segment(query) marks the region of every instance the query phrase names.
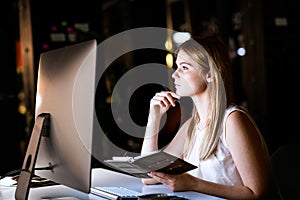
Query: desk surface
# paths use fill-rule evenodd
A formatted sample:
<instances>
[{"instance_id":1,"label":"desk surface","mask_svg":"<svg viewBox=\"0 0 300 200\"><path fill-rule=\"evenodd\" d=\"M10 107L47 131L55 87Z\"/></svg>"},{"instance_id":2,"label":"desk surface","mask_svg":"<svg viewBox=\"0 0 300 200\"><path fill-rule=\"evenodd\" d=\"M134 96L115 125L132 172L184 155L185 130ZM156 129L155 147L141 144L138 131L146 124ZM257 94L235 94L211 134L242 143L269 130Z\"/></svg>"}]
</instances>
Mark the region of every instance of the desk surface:
<instances>
[{"instance_id":1,"label":"desk surface","mask_svg":"<svg viewBox=\"0 0 300 200\"><path fill-rule=\"evenodd\" d=\"M215 197L199 193L193 192L173 192L163 185L144 185L139 178L137 178L123 174L101 168L97 168L92 170L92 187L97 186L120 186L140 192L145 194L154 193L167 193L176 194L187 198L193 200L193 199L214 200L220 200L220 198ZM35 188L31 188L29 194L29 200L47 199L56 200L91 200L106 199L95 195L91 194L84 193L66 186L62 185L54 185L50 186ZM14 196L16 187L0 186L0 200L10 200L14 199Z\"/></svg>"}]
</instances>

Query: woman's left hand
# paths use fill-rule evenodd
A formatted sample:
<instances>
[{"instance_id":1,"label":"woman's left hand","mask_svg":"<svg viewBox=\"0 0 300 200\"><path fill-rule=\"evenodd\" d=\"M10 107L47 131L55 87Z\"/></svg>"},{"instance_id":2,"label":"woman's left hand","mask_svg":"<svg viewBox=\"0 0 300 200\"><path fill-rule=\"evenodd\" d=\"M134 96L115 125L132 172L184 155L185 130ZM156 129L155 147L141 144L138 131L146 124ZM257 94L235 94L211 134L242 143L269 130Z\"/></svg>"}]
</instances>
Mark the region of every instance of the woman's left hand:
<instances>
[{"instance_id":1,"label":"woman's left hand","mask_svg":"<svg viewBox=\"0 0 300 200\"><path fill-rule=\"evenodd\" d=\"M187 173L176 175L167 174L159 172L150 172L149 175L150 176L157 181L160 182L165 185L173 191L180 191L191 190L192 186L191 184L195 183L196 182L192 179L196 178Z\"/></svg>"}]
</instances>

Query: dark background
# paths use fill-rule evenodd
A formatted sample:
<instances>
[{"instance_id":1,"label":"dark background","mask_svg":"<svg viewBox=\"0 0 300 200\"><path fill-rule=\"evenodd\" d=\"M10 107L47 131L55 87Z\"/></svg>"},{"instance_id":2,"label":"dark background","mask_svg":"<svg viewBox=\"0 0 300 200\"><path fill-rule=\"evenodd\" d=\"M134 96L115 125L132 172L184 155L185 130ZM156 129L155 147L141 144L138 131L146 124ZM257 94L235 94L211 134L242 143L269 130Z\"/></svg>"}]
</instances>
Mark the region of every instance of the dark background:
<instances>
[{"instance_id":1,"label":"dark background","mask_svg":"<svg viewBox=\"0 0 300 200\"><path fill-rule=\"evenodd\" d=\"M236 102L246 105L255 118L267 142L271 154L281 145L288 143L298 143L299 103L299 85L298 81L300 44L298 23L299 25L299 9L293 1L281 0L214 0L210 1L194 0L172 0L171 4L173 29L180 31L189 31L195 36L207 33L212 33L220 36L232 51L232 58L234 77L234 94ZM165 0L90 0L79 2L64 0L43 1L33 0L30 2L32 31L32 38L34 57L34 69L38 68L39 53L92 38L96 38L99 43L109 37L122 31L143 26L167 27L166 10L167 6ZM17 59L19 50L17 45L20 40L19 13L18 0L6 0L1 2L0 11L0 61L0 109L1 115L0 128L0 153L1 159L0 174L20 168L27 143L31 133L33 109L29 105L27 112L20 112L19 108L26 96L22 96L24 75L20 69L20 64ZM108 80L112 87L119 77L132 66L150 61L162 62L164 58L160 52L151 50L147 52L132 52L132 60L130 64L126 64L126 57L113 64L107 72L107 79L99 83L108 89L103 92L103 99L107 99L110 95L111 90L104 82ZM62 41L53 41L49 35L55 33L72 34L75 38ZM238 46L246 46L247 54L243 57L237 56L234 52ZM83 31L75 27L77 23L89 25L88 31ZM184 16L187 12L191 18L188 24ZM109 104L103 103L100 109L107 109ZM134 148L139 148L139 144L129 143ZM187 8L188 12L183 7Z\"/></svg>"}]
</instances>

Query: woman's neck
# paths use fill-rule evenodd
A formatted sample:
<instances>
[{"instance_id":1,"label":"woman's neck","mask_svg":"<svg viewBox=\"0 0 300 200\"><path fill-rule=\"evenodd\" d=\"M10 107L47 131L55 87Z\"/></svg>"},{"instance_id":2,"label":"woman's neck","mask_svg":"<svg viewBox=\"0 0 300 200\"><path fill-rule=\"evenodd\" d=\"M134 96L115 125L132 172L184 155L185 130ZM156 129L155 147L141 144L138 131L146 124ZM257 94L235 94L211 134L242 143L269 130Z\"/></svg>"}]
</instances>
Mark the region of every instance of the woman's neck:
<instances>
[{"instance_id":1,"label":"woman's neck","mask_svg":"<svg viewBox=\"0 0 300 200\"><path fill-rule=\"evenodd\" d=\"M208 122L206 122L209 117L208 114L209 104L209 100L208 95L205 95L205 92L204 94L193 96L191 97L195 106L197 113L198 111L199 119L200 119L199 124L201 124L201 126L207 123Z\"/></svg>"}]
</instances>

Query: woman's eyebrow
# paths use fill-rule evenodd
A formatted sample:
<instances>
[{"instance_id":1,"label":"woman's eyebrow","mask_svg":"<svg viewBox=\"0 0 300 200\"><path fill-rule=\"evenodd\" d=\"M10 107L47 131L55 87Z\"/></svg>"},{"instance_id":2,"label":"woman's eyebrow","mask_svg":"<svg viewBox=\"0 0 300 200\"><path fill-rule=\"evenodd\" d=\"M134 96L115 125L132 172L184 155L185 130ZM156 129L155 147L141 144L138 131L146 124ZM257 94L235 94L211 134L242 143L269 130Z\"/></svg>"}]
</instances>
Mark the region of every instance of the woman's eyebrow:
<instances>
[{"instance_id":1,"label":"woman's eyebrow","mask_svg":"<svg viewBox=\"0 0 300 200\"><path fill-rule=\"evenodd\" d=\"M190 63L183 61L181 62L176 62L177 65L187 65L192 66L191 63Z\"/></svg>"}]
</instances>

